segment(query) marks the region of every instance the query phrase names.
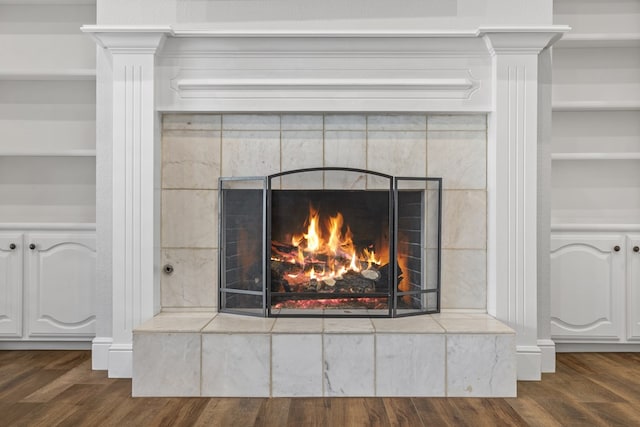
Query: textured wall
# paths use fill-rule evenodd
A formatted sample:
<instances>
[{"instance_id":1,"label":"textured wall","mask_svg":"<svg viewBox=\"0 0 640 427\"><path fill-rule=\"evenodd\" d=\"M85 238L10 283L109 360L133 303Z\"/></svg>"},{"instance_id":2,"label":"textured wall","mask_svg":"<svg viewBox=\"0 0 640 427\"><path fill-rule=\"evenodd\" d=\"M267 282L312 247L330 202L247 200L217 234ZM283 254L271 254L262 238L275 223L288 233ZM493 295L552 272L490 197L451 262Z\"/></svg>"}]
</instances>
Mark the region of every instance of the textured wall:
<instances>
[{"instance_id":1,"label":"textured wall","mask_svg":"<svg viewBox=\"0 0 640 427\"><path fill-rule=\"evenodd\" d=\"M164 116L162 146L162 262L173 264L176 272L162 278L161 299L163 307L216 307L218 251L217 206L218 201L217 180L218 176L254 176L307 167L336 166L362 168L394 175L444 177L443 209L442 308L486 309L486 115L360 114L268 115L236 114L214 115L173 114Z\"/></svg>"}]
</instances>

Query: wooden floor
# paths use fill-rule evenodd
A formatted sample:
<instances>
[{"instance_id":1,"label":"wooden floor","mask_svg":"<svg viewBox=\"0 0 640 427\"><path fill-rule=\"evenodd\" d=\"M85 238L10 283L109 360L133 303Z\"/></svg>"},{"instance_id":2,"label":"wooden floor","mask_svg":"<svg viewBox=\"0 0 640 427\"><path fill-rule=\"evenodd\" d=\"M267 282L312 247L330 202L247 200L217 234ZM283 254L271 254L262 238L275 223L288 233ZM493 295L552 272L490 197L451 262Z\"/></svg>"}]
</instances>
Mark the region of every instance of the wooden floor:
<instances>
[{"instance_id":1,"label":"wooden floor","mask_svg":"<svg viewBox=\"0 0 640 427\"><path fill-rule=\"evenodd\" d=\"M292 398L265 399L254 398L130 398L131 381L127 379L107 379L105 372L90 370L90 353L85 351L0 351L0 426L198 426L386 426L640 426L640 353L607 353L558 354L556 374L544 374L541 382L518 382L518 398L505 399L453 398Z\"/></svg>"}]
</instances>

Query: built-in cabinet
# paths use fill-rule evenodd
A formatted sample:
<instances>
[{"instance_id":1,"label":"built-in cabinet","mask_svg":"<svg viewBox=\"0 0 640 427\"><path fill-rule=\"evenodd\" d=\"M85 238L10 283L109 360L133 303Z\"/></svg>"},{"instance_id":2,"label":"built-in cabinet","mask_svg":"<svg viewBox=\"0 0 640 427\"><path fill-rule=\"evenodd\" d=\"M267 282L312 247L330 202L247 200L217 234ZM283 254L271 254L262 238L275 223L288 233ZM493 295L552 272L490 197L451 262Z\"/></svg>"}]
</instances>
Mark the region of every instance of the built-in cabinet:
<instances>
[{"instance_id":1,"label":"built-in cabinet","mask_svg":"<svg viewBox=\"0 0 640 427\"><path fill-rule=\"evenodd\" d=\"M639 254L632 249L638 245L637 233L640 229L640 2L625 0L598 0L586 2L575 0L554 0L554 23L569 25L573 30L553 47L553 110L551 202L551 332L555 342L610 343L630 343L640 339L640 277L638 273Z\"/></svg>"},{"instance_id":2,"label":"built-in cabinet","mask_svg":"<svg viewBox=\"0 0 640 427\"><path fill-rule=\"evenodd\" d=\"M0 283L0 291L3 297L0 307L0 339L43 340L87 340L95 334L95 233L79 231L35 231L26 233L14 232L0 232L0 262L3 268Z\"/></svg>"},{"instance_id":3,"label":"built-in cabinet","mask_svg":"<svg viewBox=\"0 0 640 427\"><path fill-rule=\"evenodd\" d=\"M0 349L14 341L23 344L42 341L89 341L94 333L95 313L95 268L96 122L95 43L79 30L82 25L96 23L96 0L0 0L1 31L0 36L0 191Z\"/></svg>"}]
</instances>

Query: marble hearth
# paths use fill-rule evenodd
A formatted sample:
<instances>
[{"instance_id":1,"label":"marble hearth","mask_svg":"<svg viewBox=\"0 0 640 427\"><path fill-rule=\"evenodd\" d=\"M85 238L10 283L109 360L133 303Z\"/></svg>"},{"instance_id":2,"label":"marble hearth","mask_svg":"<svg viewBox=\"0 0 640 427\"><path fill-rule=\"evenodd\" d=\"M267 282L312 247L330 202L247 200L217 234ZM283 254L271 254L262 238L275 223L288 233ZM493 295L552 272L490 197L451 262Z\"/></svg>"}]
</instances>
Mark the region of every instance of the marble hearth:
<instances>
[{"instance_id":1,"label":"marble hearth","mask_svg":"<svg viewBox=\"0 0 640 427\"><path fill-rule=\"evenodd\" d=\"M516 395L515 331L486 314L447 313L396 319L318 319L259 318L224 314L193 313L162 313L134 330L133 396L299 397L378 396L481 397L512 397Z\"/></svg>"}]
</instances>

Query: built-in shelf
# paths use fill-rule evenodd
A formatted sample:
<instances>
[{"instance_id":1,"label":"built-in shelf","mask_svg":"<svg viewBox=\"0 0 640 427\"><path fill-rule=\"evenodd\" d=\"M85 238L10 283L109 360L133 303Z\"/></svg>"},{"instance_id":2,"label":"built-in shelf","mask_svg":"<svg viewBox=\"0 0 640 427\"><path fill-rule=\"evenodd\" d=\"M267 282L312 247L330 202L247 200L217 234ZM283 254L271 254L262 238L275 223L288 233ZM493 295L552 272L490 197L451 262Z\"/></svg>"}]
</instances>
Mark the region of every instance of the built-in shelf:
<instances>
[{"instance_id":1,"label":"built-in shelf","mask_svg":"<svg viewBox=\"0 0 640 427\"><path fill-rule=\"evenodd\" d=\"M631 232L640 231L640 222L634 223L626 223L622 224L616 223L551 223L551 231L555 232L560 231L583 231L587 232L594 231L617 232Z\"/></svg>"},{"instance_id":2,"label":"built-in shelf","mask_svg":"<svg viewBox=\"0 0 640 427\"><path fill-rule=\"evenodd\" d=\"M554 48L582 48L615 47L640 47L640 34L634 33L623 34L607 33L598 34L597 32L593 34L568 34L566 35L554 45Z\"/></svg>"},{"instance_id":3,"label":"built-in shelf","mask_svg":"<svg viewBox=\"0 0 640 427\"><path fill-rule=\"evenodd\" d=\"M96 4L96 0L0 0L0 5L92 5Z\"/></svg>"},{"instance_id":4,"label":"built-in shelf","mask_svg":"<svg viewBox=\"0 0 640 427\"><path fill-rule=\"evenodd\" d=\"M577 153L553 153L551 156L552 160L640 160L640 152L622 152L616 153L606 152L579 152Z\"/></svg>"},{"instance_id":5,"label":"built-in shelf","mask_svg":"<svg viewBox=\"0 0 640 427\"><path fill-rule=\"evenodd\" d=\"M553 111L633 111L640 110L640 100L636 101L559 101L553 102L552 107Z\"/></svg>"},{"instance_id":6,"label":"built-in shelf","mask_svg":"<svg viewBox=\"0 0 640 427\"><path fill-rule=\"evenodd\" d=\"M58 80L62 81L67 80L71 81L78 80L95 80L96 76L96 72L95 69L43 69L39 70L35 69L5 69L0 71L0 80L40 80L44 81L51 80Z\"/></svg>"},{"instance_id":7,"label":"built-in shelf","mask_svg":"<svg viewBox=\"0 0 640 427\"><path fill-rule=\"evenodd\" d=\"M16 150L12 151L8 150L0 150L0 156L36 157L96 157L96 150L82 149L69 149L67 150L57 150L53 151L39 150Z\"/></svg>"},{"instance_id":8,"label":"built-in shelf","mask_svg":"<svg viewBox=\"0 0 640 427\"><path fill-rule=\"evenodd\" d=\"M32 222L10 223L4 223L0 222L0 230L36 230L40 231L45 230L85 230L94 231L96 230L96 226L95 222Z\"/></svg>"}]
</instances>

